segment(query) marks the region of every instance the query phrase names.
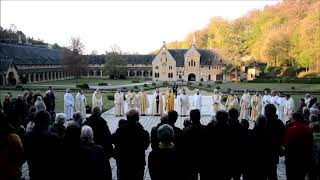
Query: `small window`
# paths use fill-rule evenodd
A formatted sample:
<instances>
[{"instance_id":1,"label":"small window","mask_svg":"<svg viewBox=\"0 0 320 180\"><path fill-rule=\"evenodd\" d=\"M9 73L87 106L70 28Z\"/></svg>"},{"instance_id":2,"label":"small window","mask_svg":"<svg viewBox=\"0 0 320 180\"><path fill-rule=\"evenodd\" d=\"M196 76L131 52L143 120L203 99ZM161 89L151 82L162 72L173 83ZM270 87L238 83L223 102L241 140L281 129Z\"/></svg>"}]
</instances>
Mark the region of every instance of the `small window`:
<instances>
[{"instance_id":1,"label":"small window","mask_svg":"<svg viewBox=\"0 0 320 180\"><path fill-rule=\"evenodd\" d=\"M159 66L155 66L155 69L159 69Z\"/></svg>"},{"instance_id":2,"label":"small window","mask_svg":"<svg viewBox=\"0 0 320 180\"><path fill-rule=\"evenodd\" d=\"M190 60L189 62L189 67L190 65Z\"/></svg>"},{"instance_id":3,"label":"small window","mask_svg":"<svg viewBox=\"0 0 320 180\"><path fill-rule=\"evenodd\" d=\"M168 78L170 78L170 73L168 73Z\"/></svg>"},{"instance_id":4,"label":"small window","mask_svg":"<svg viewBox=\"0 0 320 180\"><path fill-rule=\"evenodd\" d=\"M211 68L211 66L209 66L209 71Z\"/></svg>"},{"instance_id":5,"label":"small window","mask_svg":"<svg viewBox=\"0 0 320 180\"><path fill-rule=\"evenodd\" d=\"M193 65L194 67L196 63L194 61Z\"/></svg>"}]
</instances>

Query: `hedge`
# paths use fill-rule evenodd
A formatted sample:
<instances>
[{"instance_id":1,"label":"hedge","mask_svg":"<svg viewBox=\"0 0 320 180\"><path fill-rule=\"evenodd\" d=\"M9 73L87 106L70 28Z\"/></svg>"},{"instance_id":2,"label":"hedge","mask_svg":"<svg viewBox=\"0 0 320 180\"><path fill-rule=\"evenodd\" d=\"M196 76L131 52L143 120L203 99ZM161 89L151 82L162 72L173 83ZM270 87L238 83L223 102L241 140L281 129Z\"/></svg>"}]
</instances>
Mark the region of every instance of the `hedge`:
<instances>
[{"instance_id":1,"label":"hedge","mask_svg":"<svg viewBox=\"0 0 320 180\"><path fill-rule=\"evenodd\" d=\"M132 80L132 83L140 83L140 81L138 80Z\"/></svg>"},{"instance_id":2,"label":"hedge","mask_svg":"<svg viewBox=\"0 0 320 180\"><path fill-rule=\"evenodd\" d=\"M305 84L319 84L320 82L320 78L304 78L298 79L300 78L290 79L285 78L281 79L255 79L251 81L248 81L248 83L288 83Z\"/></svg>"},{"instance_id":3,"label":"hedge","mask_svg":"<svg viewBox=\"0 0 320 180\"><path fill-rule=\"evenodd\" d=\"M108 83L98 83L98 86L108 86Z\"/></svg>"},{"instance_id":4,"label":"hedge","mask_svg":"<svg viewBox=\"0 0 320 180\"><path fill-rule=\"evenodd\" d=\"M89 85L86 83L82 84L77 84L76 87L82 89L89 89Z\"/></svg>"}]
</instances>

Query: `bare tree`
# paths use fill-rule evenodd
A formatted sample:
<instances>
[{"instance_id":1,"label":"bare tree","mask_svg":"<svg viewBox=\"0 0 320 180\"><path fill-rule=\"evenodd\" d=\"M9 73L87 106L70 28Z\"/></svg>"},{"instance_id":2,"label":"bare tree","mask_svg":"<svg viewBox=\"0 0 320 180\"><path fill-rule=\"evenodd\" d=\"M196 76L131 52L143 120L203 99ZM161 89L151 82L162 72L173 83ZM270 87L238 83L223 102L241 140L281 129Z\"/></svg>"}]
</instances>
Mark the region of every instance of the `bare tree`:
<instances>
[{"instance_id":1,"label":"bare tree","mask_svg":"<svg viewBox=\"0 0 320 180\"><path fill-rule=\"evenodd\" d=\"M83 54L85 47L85 46L82 41L80 37L71 37L70 42L70 44L69 49L73 51L74 54Z\"/></svg>"},{"instance_id":2,"label":"bare tree","mask_svg":"<svg viewBox=\"0 0 320 180\"><path fill-rule=\"evenodd\" d=\"M104 69L107 75L112 79L117 79L124 78L126 75L127 69L126 67L127 63L125 59L124 58L123 53L120 48L120 47L116 45L112 45L110 48L110 50L106 52L106 55Z\"/></svg>"}]
</instances>

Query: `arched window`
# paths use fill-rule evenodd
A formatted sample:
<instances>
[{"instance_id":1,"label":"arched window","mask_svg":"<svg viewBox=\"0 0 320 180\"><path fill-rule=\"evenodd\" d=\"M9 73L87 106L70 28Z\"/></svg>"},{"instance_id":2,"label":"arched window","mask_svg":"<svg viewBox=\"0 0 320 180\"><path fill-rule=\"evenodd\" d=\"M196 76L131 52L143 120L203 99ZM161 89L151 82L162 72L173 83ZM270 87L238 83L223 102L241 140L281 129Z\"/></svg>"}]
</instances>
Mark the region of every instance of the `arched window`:
<instances>
[{"instance_id":1,"label":"arched window","mask_svg":"<svg viewBox=\"0 0 320 180\"><path fill-rule=\"evenodd\" d=\"M193 66L194 62L193 64L193 60L191 60L191 66Z\"/></svg>"},{"instance_id":2,"label":"arched window","mask_svg":"<svg viewBox=\"0 0 320 180\"><path fill-rule=\"evenodd\" d=\"M170 73L168 73L168 78L170 78Z\"/></svg>"},{"instance_id":3,"label":"arched window","mask_svg":"<svg viewBox=\"0 0 320 180\"><path fill-rule=\"evenodd\" d=\"M195 61L192 63L194 63L193 66L195 66Z\"/></svg>"},{"instance_id":4,"label":"arched window","mask_svg":"<svg viewBox=\"0 0 320 180\"><path fill-rule=\"evenodd\" d=\"M190 67L190 61L188 62L189 64Z\"/></svg>"}]
</instances>

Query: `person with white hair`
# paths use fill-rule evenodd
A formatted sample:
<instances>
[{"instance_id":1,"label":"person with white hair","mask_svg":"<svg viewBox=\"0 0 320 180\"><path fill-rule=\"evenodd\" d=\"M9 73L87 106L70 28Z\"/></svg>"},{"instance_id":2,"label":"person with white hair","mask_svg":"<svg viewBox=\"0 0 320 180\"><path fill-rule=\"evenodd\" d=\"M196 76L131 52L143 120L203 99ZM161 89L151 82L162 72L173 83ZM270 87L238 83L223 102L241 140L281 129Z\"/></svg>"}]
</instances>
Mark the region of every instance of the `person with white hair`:
<instances>
[{"instance_id":1,"label":"person with white hair","mask_svg":"<svg viewBox=\"0 0 320 180\"><path fill-rule=\"evenodd\" d=\"M77 111L79 112L75 112L73 115L73 119L70 121L68 121L67 127L73 125L75 125L81 127L83 122L84 117L83 119L81 112Z\"/></svg>"},{"instance_id":2,"label":"person with white hair","mask_svg":"<svg viewBox=\"0 0 320 180\"><path fill-rule=\"evenodd\" d=\"M99 89L95 89L97 90L93 93L92 98L92 107L98 106L102 108L103 106L102 94L101 93Z\"/></svg>"},{"instance_id":3,"label":"person with white hair","mask_svg":"<svg viewBox=\"0 0 320 180\"><path fill-rule=\"evenodd\" d=\"M179 97L180 105L180 114L181 116L185 116L189 114L189 112L188 112L190 108L189 97L186 93L185 89L183 89L182 92Z\"/></svg>"},{"instance_id":4,"label":"person with white hair","mask_svg":"<svg viewBox=\"0 0 320 180\"><path fill-rule=\"evenodd\" d=\"M74 103L74 99L71 93L70 89L67 89L65 94L64 97L64 113L66 114L67 118L67 120L72 119L73 113Z\"/></svg>"},{"instance_id":5,"label":"person with white hair","mask_svg":"<svg viewBox=\"0 0 320 180\"><path fill-rule=\"evenodd\" d=\"M193 96L192 109L199 109L201 112L202 102L202 95L201 97L199 89L197 89L195 95Z\"/></svg>"},{"instance_id":6,"label":"person with white hair","mask_svg":"<svg viewBox=\"0 0 320 180\"><path fill-rule=\"evenodd\" d=\"M248 120L250 119L250 110L251 102L251 98L250 94L248 90L245 90L244 93L241 98L240 103L240 109L241 107L240 111L239 120L245 119Z\"/></svg>"},{"instance_id":7,"label":"person with white hair","mask_svg":"<svg viewBox=\"0 0 320 180\"><path fill-rule=\"evenodd\" d=\"M86 104L87 104L85 96L83 92L83 90L79 90L76 96L75 101L75 110L81 112L83 120L84 119L86 118Z\"/></svg>"},{"instance_id":8,"label":"person with white hair","mask_svg":"<svg viewBox=\"0 0 320 180\"><path fill-rule=\"evenodd\" d=\"M46 106L41 96L38 96L36 102L35 103L35 107L39 108L37 109L40 110L46 110Z\"/></svg>"},{"instance_id":9,"label":"person with white hair","mask_svg":"<svg viewBox=\"0 0 320 180\"><path fill-rule=\"evenodd\" d=\"M111 180L112 178L112 174L111 167L109 161L106 157L106 154L102 146L95 144L94 139L94 133L91 127L87 125L85 125L81 128L80 139L81 140L80 147L80 152L81 156L79 156L79 161L81 164L79 172L81 176L78 176L82 179L100 179Z\"/></svg>"},{"instance_id":10,"label":"person with white hair","mask_svg":"<svg viewBox=\"0 0 320 180\"><path fill-rule=\"evenodd\" d=\"M66 114L62 113L57 113L56 117L55 118L55 122L50 126L49 127L49 132L57 134L60 138L63 138L66 131L66 127L64 125L65 122L67 117Z\"/></svg>"},{"instance_id":11,"label":"person with white hair","mask_svg":"<svg viewBox=\"0 0 320 180\"><path fill-rule=\"evenodd\" d=\"M123 116L124 114L124 96L120 89L118 89L116 93L114 95L114 102L115 106L114 115L117 116Z\"/></svg>"}]
</instances>

